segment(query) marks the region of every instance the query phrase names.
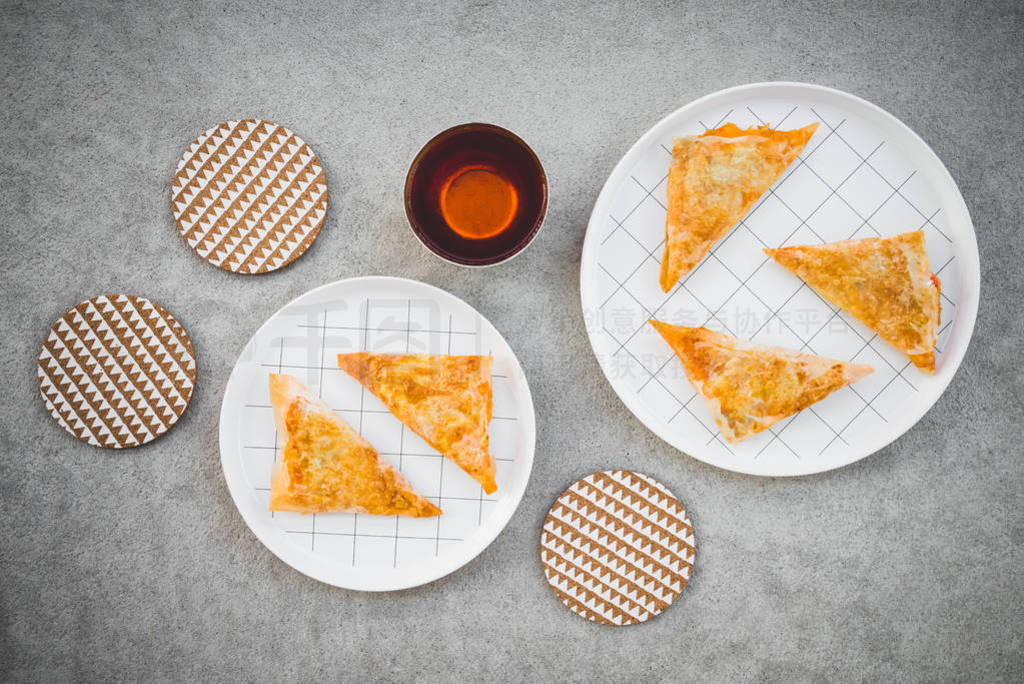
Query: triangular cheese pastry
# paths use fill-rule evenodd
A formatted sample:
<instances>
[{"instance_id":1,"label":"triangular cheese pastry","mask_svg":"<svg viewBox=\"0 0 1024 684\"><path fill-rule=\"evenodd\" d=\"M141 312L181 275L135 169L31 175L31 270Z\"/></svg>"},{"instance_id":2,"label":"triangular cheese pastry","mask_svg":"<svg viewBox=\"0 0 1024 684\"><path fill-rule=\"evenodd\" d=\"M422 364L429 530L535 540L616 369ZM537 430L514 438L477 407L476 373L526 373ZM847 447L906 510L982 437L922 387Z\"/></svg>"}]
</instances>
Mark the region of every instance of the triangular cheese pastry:
<instances>
[{"instance_id":1,"label":"triangular cheese pastry","mask_svg":"<svg viewBox=\"0 0 1024 684\"><path fill-rule=\"evenodd\" d=\"M496 491L494 459L489 452L488 426L492 411L491 369L493 358L489 356L466 356L407 354L381 354L363 352L338 355L338 365L381 400L396 417L434 448L453 461L482 485L487 494Z\"/></svg>"},{"instance_id":2,"label":"triangular cheese pastry","mask_svg":"<svg viewBox=\"0 0 1024 684\"><path fill-rule=\"evenodd\" d=\"M772 130L768 125L741 129L731 122L698 136L686 136L675 140L667 183L667 205L665 250L661 263L660 284L663 291L669 292L677 281L691 271L711 249L753 206L800 153L817 128L816 123L791 131Z\"/></svg>"},{"instance_id":3,"label":"triangular cheese pastry","mask_svg":"<svg viewBox=\"0 0 1024 684\"><path fill-rule=\"evenodd\" d=\"M821 400L833 392L873 372L873 368L867 365L849 363L787 349L756 344L702 328L676 326L654 320L649 321L677 354L691 383L704 400L726 440L731 443L738 443Z\"/></svg>"},{"instance_id":4,"label":"triangular cheese pastry","mask_svg":"<svg viewBox=\"0 0 1024 684\"><path fill-rule=\"evenodd\" d=\"M869 238L816 245L763 250L771 257L803 280L822 296L851 314L909 357L916 367L927 373L935 373L934 350L940 318L940 286L938 278L931 272L922 230L884 238Z\"/></svg>"},{"instance_id":5,"label":"triangular cheese pastry","mask_svg":"<svg viewBox=\"0 0 1024 684\"><path fill-rule=\"evenodd\" d=\"M277 425L279 443L283 445L281 457L273 468L269 510L307 513L334 512L353 512L377 515L404 515L414 517L440 516L441 510L415 491L406 479L351 427L292 376L272 374L269 381L271 401Z\"/></svg>"}]
</instances>

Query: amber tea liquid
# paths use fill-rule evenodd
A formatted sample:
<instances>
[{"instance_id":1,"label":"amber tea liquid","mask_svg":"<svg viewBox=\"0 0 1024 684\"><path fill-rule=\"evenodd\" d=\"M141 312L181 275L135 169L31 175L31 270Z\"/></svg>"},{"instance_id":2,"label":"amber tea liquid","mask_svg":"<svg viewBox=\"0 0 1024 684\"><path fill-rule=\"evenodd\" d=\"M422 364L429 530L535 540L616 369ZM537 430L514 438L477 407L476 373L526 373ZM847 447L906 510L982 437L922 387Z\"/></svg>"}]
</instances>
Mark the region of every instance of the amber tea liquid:
<instances>
[{"instance_id":1,"label":"amber tea liquid","mask_svg":"<svg viewBox=\"0 0 1024 684\"><path fill-rule=\"evenodd\" d=\"M433 251L450 260L471 265L483 265L503 260L526 245L539 227L546 205L546 181L543 170L535 156L523 142L504 129L473 124L446 131L429 143L414 163L407 183L406 196L407 207L414 230Z\"/></svg>"}]
</instances>

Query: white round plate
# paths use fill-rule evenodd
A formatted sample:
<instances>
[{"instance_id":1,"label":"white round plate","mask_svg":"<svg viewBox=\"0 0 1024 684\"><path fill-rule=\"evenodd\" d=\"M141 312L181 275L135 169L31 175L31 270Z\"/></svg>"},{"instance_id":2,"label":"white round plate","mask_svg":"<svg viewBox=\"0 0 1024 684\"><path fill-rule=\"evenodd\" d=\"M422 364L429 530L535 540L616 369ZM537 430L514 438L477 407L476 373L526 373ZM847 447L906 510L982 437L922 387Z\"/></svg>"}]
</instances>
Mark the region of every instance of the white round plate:
<instances>
[{"instance_id":1,"label":"white round plate","mask_svg":"<svg viewBox=\"0 0 1024 684\"><path fill-rule=\"evenodd\" d=\"M275 555L299 571L331 585L366 591L396 590L424 584L458 569L483 551L506 525L523 496L532 466L535 441L535 416L529 387L517 358L499 332L472 307L447 292L416 281L387 277L365 277L339 281L316 288L287 304L262 325L244 349L229 378L221 410L220 443L222 467L231 495L248 526ZM370 441L421 493L444 510L441 516L421 519L336 513L303 515L268 511L270 476L279 451L267 386L269 373L292 373ZM498 491L486 496L478 483L430 447L392 415L380 401L335 365L335 354L363 350L400 353L483 354L493 355L493 417L489 427L491 453L496 458Z\"/></svg>"},{"instance_id":2,"label":"white round plate","mask_svg":"<svg viewBox=\"0 0 1024 684\"><path fill-rule=\"evenodd\" d=\"M963 198L945 167L924 141L891 114L855 96L825 87L798 83L762 83L731 88L706 96L672 113L647 132L617 164L599 196L589 222L581 261L581 297L588 333L600 365L623 402L649 428L678 449L712 465L744 473L772 476L808 474L841 467L879 450L909 430L939 398L961 363L974 327L980 287L979 259L974 229ZM766 123L788 130L819 121L819 127L801 155L730 233L667 296L659 288L658 275L664 242L666 182L673 137L698 133L730 121L742 127ZM889 235L923 228L932 269L942 281L942 317L936 350L937 370L932 377L917 371L905 357L851 317L832 306L762 252L763 248ZM673 352L646 322L651 317L677 324L707 327L759 342L872 365L876 372L738 446L725 443L702 400L696 396Z\"/></svg>"}]
</instances>

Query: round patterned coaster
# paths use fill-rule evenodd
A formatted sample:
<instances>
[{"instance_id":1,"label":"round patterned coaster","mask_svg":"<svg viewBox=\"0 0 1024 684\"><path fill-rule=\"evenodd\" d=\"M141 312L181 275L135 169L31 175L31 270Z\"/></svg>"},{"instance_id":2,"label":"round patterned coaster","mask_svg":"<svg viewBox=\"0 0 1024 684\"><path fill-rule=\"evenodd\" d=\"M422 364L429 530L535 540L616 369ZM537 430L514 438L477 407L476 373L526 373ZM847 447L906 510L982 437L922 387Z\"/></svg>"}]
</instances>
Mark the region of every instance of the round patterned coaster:
<instances>
[{"instance_id":1,"label":"round patterned coaster","mask_svg":"<svg viewBox=\"0 0 1024 684\"><path fill-rule=\"evenodd\" d=\"M249 274L270 272L287 265L302 255L316 239L326 214L328 197L325 175L319 160L307 144L287 128L262 120L245 119L225 122L205 132L191 144L179 160L172 184L172 208L179 231L193 249L205 260L225 270Z\"/></svg>"},{"instance_id":2,"label":"round patterned coaster","mask_svg":"<svg viewBox=\"0 0 1024 684\"><path fill-rule=\"evenodd\" d=\"M51 328L38 358L37 373L40 393L50 414L65 429L91 445L112 448L126 448L148 443L168 430L181 416L192 396L196 374L196 358L190 338L178 321L164 308L144 298L123 294L101 295L80 303L67 311Z\"/></svg>"},{"instance_id":3,"label":"round patterned coaster","mask_svg":"<svg viewBox=\"0 0 1024 684\"><path fill-rule=\"evenodd\" d=\"M591 474L577 481L559 496L546 517L541 538L541 559L548 582L564 605L578 615L602 624L623 625L643 622L665 610L678 596L691 576L695 550L692 526L682 505L662 484L644 474L623 470L612 470Z\"/></svg>"}]
</instances>

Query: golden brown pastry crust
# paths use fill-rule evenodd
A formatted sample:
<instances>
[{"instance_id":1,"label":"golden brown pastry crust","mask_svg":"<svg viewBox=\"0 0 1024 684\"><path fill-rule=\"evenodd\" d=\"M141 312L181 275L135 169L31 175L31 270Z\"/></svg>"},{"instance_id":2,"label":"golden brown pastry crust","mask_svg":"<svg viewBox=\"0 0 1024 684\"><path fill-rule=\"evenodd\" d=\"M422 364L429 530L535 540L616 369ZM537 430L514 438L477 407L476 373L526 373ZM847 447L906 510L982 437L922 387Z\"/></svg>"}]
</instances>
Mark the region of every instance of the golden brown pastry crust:
<instances>
[{"instance_id":1,"label":"golden brown pastry crust","mask_svg":"<svg viewBox=\"0 0 1024 684\"><path fill-rule=\"evenodd\" d=\"M883 238L870 238L815 245L763 250L771 257L803 280L822 296L854 316L888 342L906 354L918 369L928 373L935 373L934 349L940 317L940 283L930 268L923 230Z\"/></svg>"},{"instance_id":2,"label":"golden brown pastry crust","mask_svg":"<svg viewBox=\"0 0 1024 684\"><path fill-rule=\"evenodd\" d=\"M660 286L667 293L679 279L689 273L708 252L752 207L800 153L817 128L817 123L789 131L772 130L768 125L743 130L730 122L719 128L708 130L700 136L685 136L674 141L667 185L667 208L665 249L661 264Z\"/></svg>"},{"instance_id":3,"label":"golden brown pastry crust","mask_svg":"<svg viewBox=\"0 0 1024 684\"><path fill-rule=\"evenodd\" d=\"M649 321L677 354L691 383L702 396L726 440L731 443L738 443L766 429L777 422L823 399L833 392L873 372L870 366L845 362L777 347L760 345L702 328L676 326L654 320Z\"/></svg>"},{"instance_id":4,"label":"golden brown pastry crust","mask_svg":"<svg viewBox=\"0 0 1024 684\"><path fill-rule=\"evenodd\" d=\"M270 379L270 395L283 454L272 472L270 510L306 513L333 512L354 512L378 515L404 515L414 517L440 516L441 510L416 492L404 477L364 439L292 376L271 374Z\"/></svg>"},{"instance_id":5,"label":"golden brown pastry crust","mask_svg":"<svg viewBox=\"0 0 1024 684\"><path fill-rule=\"evenodd\" d=\"M384 403L394 415L435 449L453 461L482 485L485 492L490 494L496 491L494 459L489 451L488 427L492 412L491 368L494 359L489 356L464 356L409 354L378 354L362 352L338 355L338 365L355 378Z\"/></svg>"}]
</instances>

